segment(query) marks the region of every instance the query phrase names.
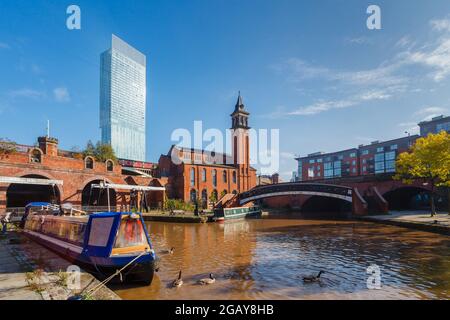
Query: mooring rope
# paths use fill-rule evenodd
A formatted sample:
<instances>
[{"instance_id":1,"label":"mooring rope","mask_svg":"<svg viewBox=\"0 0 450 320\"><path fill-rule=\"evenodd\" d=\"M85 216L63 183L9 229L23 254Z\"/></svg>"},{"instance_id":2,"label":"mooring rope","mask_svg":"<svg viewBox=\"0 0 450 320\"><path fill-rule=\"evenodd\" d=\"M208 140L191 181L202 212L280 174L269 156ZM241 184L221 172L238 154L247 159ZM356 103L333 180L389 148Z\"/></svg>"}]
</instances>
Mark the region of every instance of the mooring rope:
<instances>
[{"instance_id":1,"label":"mooring rope","mask_svg":"<svg viewBox=\"0 0 450 320\"><path fill-rule=\"evenodd\" d=\"M119 270L116 270L116 272L101 282L93 288L86 293L87 298L88 297L92 297L93 294L97 291L103 286L110 281L116 276L120 274L121 274L122 271L133 263L142 256L147 253L148 253L147 248L146 250L137 256L123 267Z\"/></svg>"}]
</instances>

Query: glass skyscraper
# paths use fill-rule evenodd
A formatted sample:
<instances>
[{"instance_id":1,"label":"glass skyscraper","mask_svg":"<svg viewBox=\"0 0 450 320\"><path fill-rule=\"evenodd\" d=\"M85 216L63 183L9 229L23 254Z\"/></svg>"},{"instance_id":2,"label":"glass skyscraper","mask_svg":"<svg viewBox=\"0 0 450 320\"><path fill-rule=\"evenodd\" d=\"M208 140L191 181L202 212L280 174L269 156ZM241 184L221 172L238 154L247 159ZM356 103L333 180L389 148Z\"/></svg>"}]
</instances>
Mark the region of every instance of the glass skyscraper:
<instances>
[{"instance_id":1,"label":"glass skyscraper","mask_svg":"<svg viewBox=\"0 0 450 320\"><path fill-rule=\"evenodd\" d=\"M145 141L146 127L145 123L146 109L146 56L116 36L112 34L112 44L111 48L101 54L100 73L100 118L101 138L102 142L111 144L118 158L141 161L145 161L146 149Z\"/></svg>"}]
</instances>

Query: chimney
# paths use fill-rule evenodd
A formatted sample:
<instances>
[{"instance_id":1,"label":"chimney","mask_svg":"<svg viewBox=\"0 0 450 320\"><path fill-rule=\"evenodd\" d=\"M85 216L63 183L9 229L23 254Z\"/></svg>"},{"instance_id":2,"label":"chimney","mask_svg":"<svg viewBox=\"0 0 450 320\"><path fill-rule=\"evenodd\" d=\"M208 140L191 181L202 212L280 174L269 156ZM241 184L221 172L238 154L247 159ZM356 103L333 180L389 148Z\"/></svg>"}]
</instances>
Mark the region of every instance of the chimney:
<instances>
[{"instance_id":1,"label":"chimney","mask_svg":"<svg viewBox=\"0 0 450 320\"><path fill-rule=\"evenodd\" d=\"M57 156L58 154L58 139L49 137L38 137L38 141L39 147L43 152L46 155L53 156Z\"/></svg>"}]
</instances>

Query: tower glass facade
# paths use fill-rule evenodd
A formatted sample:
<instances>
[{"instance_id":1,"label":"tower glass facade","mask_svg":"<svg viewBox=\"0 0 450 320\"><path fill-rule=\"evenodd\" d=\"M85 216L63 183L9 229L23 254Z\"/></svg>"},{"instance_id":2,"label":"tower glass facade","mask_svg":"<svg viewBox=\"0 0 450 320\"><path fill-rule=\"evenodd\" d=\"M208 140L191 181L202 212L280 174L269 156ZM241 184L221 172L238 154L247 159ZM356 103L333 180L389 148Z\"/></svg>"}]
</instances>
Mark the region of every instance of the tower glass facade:
<instances>
[{"instance_id":1,"label":"tower glass facade","mask_svg":"<svg viewBox=\"0 0 450 320\"><path fill-rule=\"evenodd\" d=\"M111 144L118 158L141 161L145 161L146 151L145 137L146 95L146 59L145 55L138 51L116 36L112 34L112 44L111 48L101 54L100 73L100 118L101 138L102 142Z\"/></svg>"}]
</instances>

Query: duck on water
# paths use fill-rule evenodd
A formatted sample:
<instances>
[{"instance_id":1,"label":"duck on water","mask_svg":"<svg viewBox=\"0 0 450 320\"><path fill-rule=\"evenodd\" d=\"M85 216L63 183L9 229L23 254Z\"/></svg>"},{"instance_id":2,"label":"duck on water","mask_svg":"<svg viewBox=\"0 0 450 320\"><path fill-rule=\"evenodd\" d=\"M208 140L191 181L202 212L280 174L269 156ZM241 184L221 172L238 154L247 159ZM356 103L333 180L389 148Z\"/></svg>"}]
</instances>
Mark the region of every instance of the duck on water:
<instances>
[{"instance_id":1,"label":"duck on water","mask_svg":"<svg viewBox=\"0 0 450 320\"><path fill-rule=\"evenodd\" d=\"M147 284L151 284L154 274L156 257L141 213L111 212L104 212L87 215L81 211L76 214L64 215L59 207L46 203L31 203L26 206L21 223L24 230L24 234L59 254L70 261L74 262L100 278L106 278L124 267L119 277L114 278L127 282L136 281L143 282Z\"/></svg>"}]
</instances>

